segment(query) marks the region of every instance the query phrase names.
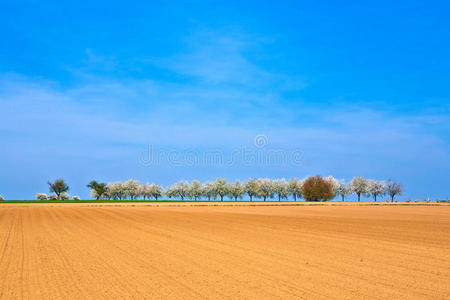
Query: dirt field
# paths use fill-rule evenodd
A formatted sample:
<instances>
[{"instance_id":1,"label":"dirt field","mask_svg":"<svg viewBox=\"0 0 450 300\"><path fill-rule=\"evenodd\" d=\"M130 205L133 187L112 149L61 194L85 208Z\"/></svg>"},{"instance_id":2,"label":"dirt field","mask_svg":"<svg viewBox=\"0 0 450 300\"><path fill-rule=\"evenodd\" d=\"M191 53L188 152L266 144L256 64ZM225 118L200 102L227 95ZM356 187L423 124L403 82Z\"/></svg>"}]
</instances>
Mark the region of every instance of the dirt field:
<instances>
[{"instance_id":1,"label":"dirt field","mask_svg":"<svg viewBox=\"0 0 450 300\"><path fill-rule=\"evenodd\" d=\"M403 299L420 298L439 299L450 298L450 206L251 206L205 206L201 207L141 206L102 207L22 205L18 206L0 205L0 298L87 298L96 299L129 298L235 298L265 299L270 298L328 298Z\"/></svg>"}]
</instances>

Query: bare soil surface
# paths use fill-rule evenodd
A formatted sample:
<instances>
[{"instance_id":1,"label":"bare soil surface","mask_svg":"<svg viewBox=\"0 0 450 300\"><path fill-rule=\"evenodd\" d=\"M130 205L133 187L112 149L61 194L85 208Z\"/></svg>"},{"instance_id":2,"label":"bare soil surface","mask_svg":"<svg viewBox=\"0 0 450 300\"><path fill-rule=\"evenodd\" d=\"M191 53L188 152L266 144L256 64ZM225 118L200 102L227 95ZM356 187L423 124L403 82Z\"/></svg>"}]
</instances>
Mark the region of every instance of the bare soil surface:
<instances>
[{"instance_id":1,"label":"bare soil surface","mask_svg":"<svg viewBox=\"0 0 450 300\"><path fill-rule=\"evenodd\" d=\"M272 298L295 299L340 299L344 298L371 299L450 299L450 206L366 206L348 205L326 206L101 206L53 205L28 205L0 205L0 298L67 298L111 299L118 298L172 298L194 299L237 298L262 299Z\"/></svg>"}]
</instances>

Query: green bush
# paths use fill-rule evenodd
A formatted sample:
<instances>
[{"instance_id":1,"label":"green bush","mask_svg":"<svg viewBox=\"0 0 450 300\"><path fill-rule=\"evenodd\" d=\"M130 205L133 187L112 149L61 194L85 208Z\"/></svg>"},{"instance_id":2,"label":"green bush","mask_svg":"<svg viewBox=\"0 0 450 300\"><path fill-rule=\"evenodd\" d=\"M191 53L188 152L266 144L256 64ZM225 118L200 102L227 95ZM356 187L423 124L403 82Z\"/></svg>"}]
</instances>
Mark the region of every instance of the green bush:
<instances>
[{"instance_id":1,"label":"green bush","mask_svg":"<svg viewBox=\"0 0 450 300\"><path fill-rule=\"evenodd\" d=\"M310 201L325 201L333 199L335 195L332 184L330 182L319 175L315 175L317 176L310 177L305 180L302 187L302 193L305 200Z\"/></svg>"}]
</instances>

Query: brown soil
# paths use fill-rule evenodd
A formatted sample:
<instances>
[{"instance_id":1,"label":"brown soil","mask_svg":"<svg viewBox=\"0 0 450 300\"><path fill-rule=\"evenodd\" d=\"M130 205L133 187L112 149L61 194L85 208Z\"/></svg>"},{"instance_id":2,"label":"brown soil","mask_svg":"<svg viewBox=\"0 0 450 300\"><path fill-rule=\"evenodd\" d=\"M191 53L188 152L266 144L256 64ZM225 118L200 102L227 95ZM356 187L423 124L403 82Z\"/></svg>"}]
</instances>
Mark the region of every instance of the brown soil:
<instances>
[{"instance_id":1,"label":"brown soil","mask_svg":"<svg viewBox=\"0 0 450 300\"><path fill-rule=\"evenodd\" d=\"M97 299L130 298L209 298L250 298L255 299L278 298L323 298L409 299L414 298L442 299L450 297L450 206L213 206L191 207L152 206L50 207L30 205L23 206L0 205L0 298L84 298Z\"/></svg>"}]
</instances>

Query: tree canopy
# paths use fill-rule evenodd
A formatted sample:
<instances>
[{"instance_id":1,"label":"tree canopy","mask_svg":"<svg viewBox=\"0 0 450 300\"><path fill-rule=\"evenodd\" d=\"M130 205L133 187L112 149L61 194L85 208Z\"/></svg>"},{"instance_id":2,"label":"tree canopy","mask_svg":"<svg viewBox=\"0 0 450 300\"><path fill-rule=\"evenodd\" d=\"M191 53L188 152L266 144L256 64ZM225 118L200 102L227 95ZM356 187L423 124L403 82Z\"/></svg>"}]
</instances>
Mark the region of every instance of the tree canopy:
<instances>
[{"instance_id":1,"label":"tree canopy","mask_svg":"<svg viewBox=\"0 0 450 300\"><path fill-rule=\"evenodd\" d=\"M335 194L332 183L328 180L319 175L315 175L317 176L310 177L305 180L302 186L302 193L305 200L310 201L325 201L330 200L334 198Z\"/></svg>"}]
</instances>

